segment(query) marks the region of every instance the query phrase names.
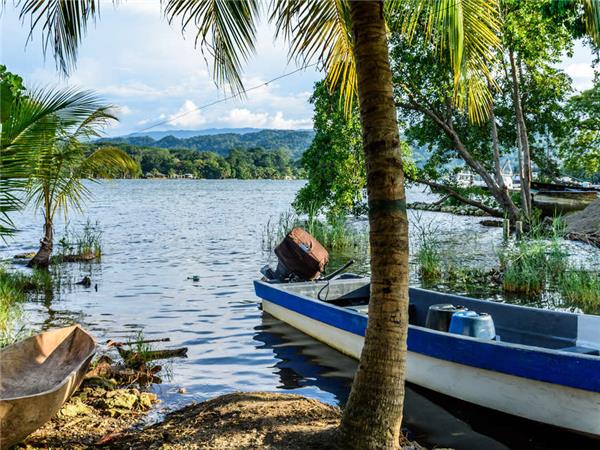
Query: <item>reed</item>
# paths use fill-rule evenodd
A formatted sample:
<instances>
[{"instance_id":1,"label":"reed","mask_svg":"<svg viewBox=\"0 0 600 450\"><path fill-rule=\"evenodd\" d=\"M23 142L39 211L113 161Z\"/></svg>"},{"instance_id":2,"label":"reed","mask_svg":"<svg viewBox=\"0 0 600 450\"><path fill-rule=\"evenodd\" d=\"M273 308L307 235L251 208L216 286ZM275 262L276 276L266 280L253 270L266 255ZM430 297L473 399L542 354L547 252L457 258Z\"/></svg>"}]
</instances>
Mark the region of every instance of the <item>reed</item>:
<instances>
[{"instance_id":1,"label":"reed","mask_svg":"<svg viewBox=\"0 0 600 450\"><path fill-rule=\"evenodd\" d=\"M337 216L333 216L325 218L320 218L314 214L310 214L305 217L301 217L290 211L286 211L280 215L277 220L270 219L267 223L263 231L262 238L262 247L264 251L272 251L294 227L302 227L319 241L323 246L329 250L338 251L364 247L368 244L367 233L354 229L345 217Z\"/></svg>"},{"instance_id":2,"label":"reed","mask_svg":"<svg viewBox=\"0 0 600 450\"><path fill-rule=\"evenodd\" d=\"M566 271L558 278L558 289L564 301L570 306L580 308L585 314L600 314L600 277L595 273L580 268Z\"/></svg>"},{"instance_id":3,"label":"reed","mask_svg":"<svg viewBox=\"0 0 600 450\"><path fill-rule=\"evenodd\" d=\"M13 272L9 271L4 267L0 265L0 348L10 344L18 340L24 336L24 326L20 324L23 314L22 304L26 299L27 291L33 288L40 288L41 286L37 277L18 272Z\"/></svg>"},{"instance_id":4,"label":"reed","mask_svg":"<svg viewBox=\"0 0 600 450\"><path fill-rule=\"evenodd\" d=\"M80 232L75 231L67 224L63 235L58 243L59 249L57 259L61 261L81 258L82 260L91 259L100 259L102 252L102 237L103 233L98 220L94 223L88 218Z\"/></svg>"},{"instance_id":5,"label":"reed","mask_svg":"<svg viewBox=\"0 0 600 450\"><path fill-rule=\"evenodd\" d=\"M442 271L443 257L440 245L439 234L439 228L431 222L425 223L422 219L422 215L415 213L411 224L413 228L413 262L416 263L418 273L422 281L428 284L439 282L442 276Z\"/></svg>"}]
</instances>

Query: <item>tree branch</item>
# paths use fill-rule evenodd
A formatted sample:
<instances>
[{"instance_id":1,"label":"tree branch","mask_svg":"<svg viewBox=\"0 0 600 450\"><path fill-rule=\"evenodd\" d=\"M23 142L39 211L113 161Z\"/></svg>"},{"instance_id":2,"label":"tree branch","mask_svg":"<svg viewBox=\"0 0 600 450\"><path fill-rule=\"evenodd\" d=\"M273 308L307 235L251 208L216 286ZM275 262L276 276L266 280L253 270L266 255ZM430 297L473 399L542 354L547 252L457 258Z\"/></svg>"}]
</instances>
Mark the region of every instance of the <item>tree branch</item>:
<instances>
[{"instance_id":1,"label":"tree branch","mask_svg":"<svg viewBox=\"0 0 600 450\"><path fill-rule=\"evenodd\" d=\"M459 201L482 210L491 216L500 218L504 217L504 213L501 211L494 208L489 207L482 203L468 198L460 194L455 190L453 188L446 185L427 180L419 179L421 180L410 180L418 183L422 183L436 189L442 190L448 193L448 195L454 197Z\"/></svg>"}]
</instances>

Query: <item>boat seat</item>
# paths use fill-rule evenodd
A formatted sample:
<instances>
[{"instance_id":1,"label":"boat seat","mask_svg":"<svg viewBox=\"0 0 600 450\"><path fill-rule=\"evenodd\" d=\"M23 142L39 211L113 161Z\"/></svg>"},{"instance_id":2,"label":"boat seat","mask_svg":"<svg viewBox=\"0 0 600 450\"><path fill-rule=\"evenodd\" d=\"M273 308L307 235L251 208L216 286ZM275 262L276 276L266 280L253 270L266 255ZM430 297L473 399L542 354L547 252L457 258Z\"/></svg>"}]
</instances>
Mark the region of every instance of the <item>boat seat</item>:
<instances>
[{"instance_id":1,"label":"boat seat","mask_svg":"<svg viewBox=\"0 0 600 450\"><path fill-rule=\"evenodd\" d=\"M600 356L600 350L588 347L580 346L575 346L567 347L559 349L561 351L571 352L574 353L590 355Z\"/></svg>"}]
</instances>

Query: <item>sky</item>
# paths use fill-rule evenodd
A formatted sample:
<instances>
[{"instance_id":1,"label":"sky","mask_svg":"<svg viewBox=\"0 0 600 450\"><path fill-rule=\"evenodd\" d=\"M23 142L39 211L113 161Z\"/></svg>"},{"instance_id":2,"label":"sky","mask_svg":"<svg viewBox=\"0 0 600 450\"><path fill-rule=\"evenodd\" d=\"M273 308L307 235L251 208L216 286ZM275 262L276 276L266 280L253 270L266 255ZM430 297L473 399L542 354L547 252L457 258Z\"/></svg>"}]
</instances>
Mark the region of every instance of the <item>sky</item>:
<instances>
[{"instance_id":1,"label":"sky","mask_svg":"<svg viewBox=\"0 0 600 450\"><path fill-rule=\"evenodd\" d=\"M249 92L246 98L237 98L197 111L196 108L227 96L227 92L215 86L206 60L199 49L195 49L193 35L182 35L179 24L168 25L161 13L159 0L127 0L115 8L109 0L101 4L101 16L95 25L91 25L80 49L77 67L68 79L62 79L57 71L50 51L44 59L41 43L41 32L36 32L27 46L28 23L22 24L15 9L9 1L0 19L2 31L0 62L10 71L21 75L28 87L37 87L70 85L96 91L106 102L117 106L120 121L106 130L106 134L114 136L143 130L159 122L168 121L152 130L247 127L289 129L312 128L312 106L308 101L315 83L324 76L314 68L309 68ZM298 64L289 61L286 42L274 40L272 26L265 23L260 25L256 45L256 54L245 66L243 77L246 88L254 87L299 68ZM592 57L589 50L578 43L572 58L565 57L560 65L573 79L575 88L579 90L591 87L593 78Z\"/></svg>"}]
</instances>

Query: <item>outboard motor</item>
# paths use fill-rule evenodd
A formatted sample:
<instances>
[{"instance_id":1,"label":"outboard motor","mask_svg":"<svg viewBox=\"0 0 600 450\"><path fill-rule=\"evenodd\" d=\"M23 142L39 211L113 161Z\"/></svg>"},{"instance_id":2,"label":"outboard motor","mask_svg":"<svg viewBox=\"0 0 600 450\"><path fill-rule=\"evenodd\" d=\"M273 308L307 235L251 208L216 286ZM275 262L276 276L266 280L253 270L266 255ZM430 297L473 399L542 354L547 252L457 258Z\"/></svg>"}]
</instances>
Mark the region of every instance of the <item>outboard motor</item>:
<instances>
[{"instance_id":1,"label":"outboard motor","mask_svg":"<svg viewBox=\"0 0 600 450\"><path fill-rule=\"evenodd\" d=\"M278 259L278 264L276 269L274 270L267 266L262 268L261 272L268 281L310 281L319 277L324 270L329 261L329 255L326 249L309 233L301 228L297 227L292 229L274 251Z\"/></svg>"}]
</instances>

